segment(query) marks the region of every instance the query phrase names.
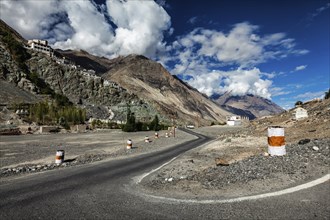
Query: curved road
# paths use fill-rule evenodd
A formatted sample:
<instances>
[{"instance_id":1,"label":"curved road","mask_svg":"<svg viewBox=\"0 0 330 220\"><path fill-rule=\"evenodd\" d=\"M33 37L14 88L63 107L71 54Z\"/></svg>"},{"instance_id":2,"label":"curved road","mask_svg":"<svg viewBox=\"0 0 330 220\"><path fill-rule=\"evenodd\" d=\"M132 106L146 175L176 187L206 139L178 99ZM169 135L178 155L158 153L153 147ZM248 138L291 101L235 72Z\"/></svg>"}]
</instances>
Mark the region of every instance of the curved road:
<instances>
[{"instance_id":1,"label":"curved road","mask_svg":"<svg viewBox=\"0 0 330 220\"><path fill-rule=\"evenodd\" d=\"M76 167L72 167L29 175L7 181L1 182L0 203L0 219L57 219L61 218L68 219L229 219L329 219L330 213L329 181L311 188L290 194L274 197L250 201L216 204L203 204L172 202L153 199L130 192L126 189L132 182L132 178L152 170L176 156L188 150L201 145L211 140L210 138L196 133L198 139L161 151L122 160L115 160Z\"/></svg>"}]
</instances>

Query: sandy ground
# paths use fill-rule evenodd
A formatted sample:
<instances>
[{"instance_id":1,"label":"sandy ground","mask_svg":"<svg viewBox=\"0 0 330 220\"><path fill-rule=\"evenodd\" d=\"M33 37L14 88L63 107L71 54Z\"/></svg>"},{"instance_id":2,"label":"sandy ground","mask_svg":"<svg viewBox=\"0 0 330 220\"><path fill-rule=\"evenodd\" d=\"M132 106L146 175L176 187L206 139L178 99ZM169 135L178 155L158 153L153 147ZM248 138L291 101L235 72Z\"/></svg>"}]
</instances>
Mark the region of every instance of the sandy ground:
<instances>
[{"instance_id":1,"label":"sandy ground","mask_svg":"<svg viewBox=\"0 0 330 220\"><path fill-rule=\"evenodd\" d=\"M20 166L26 164L45 164L54 163L57 150L65 150L65 160L71 160L79 156L82 156L90 154L100 154L118 158L123 157L131 156L158 150L163 148L170 147L183 142L195 139L196 137L181 131L177 130L175 139L173 136L168 138L165 137L165 131L160 131L158 140L154 138L154 132L144 132L126 133L119 130L101 130L96 132L71 134L56 134L34 135L4 136L0 136L0 168ZM133 141L133 149L129 151L126 150L126 142L129 138ZM151 142L146 144L144 140L147 135Z\"/></svg>"}]
</instances>

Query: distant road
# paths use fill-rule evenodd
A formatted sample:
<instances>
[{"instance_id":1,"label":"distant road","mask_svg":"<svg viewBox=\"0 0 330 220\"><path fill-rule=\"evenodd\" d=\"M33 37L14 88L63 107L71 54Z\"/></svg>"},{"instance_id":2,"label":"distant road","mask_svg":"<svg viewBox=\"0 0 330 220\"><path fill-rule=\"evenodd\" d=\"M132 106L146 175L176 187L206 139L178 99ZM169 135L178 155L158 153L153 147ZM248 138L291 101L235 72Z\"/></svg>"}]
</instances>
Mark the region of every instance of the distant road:
<instances>
[{"instance_id":1,"label":"distant road","mask_svg":"<svg viewBox=\"0 0 330 220\"><path fill-rule=\"evenodd\" d=\"M212 140L204 135L196 134L199 138L165 150L126 159L110 161L82 166L67 168L29 175L7 181L1 181L0 204L0 219L116 219L236 219L316 219L329 219L330 214L329 201L329 181L325 183L309 189L286 195L258 200L224 204L197 204L164 202L146 199L137 195L129 193L125 188L132 181L132 177L148 172L176 156L188 150Z\"/></svg>"}]
</instances>

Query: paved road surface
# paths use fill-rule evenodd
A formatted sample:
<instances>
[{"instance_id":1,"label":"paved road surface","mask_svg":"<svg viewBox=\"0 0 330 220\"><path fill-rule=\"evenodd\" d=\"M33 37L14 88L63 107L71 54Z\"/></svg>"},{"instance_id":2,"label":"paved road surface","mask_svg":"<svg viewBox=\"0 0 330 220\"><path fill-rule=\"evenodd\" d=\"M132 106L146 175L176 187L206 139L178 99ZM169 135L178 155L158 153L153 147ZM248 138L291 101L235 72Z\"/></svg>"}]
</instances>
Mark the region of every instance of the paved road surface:
<instances>
[{"instance_id":1,"label":"paved road surface","mask_svg":"<svg viewBox=\"0 0 330 220\"><path fill-rule=\"evenodd\" d=\"M111 161L77 167L73 167L25 176L1 183L0 202L0 219L120 219L251 219L329 219L330 213L329 202L329 181L311 188L291 194L259 200L220 204L195 204L159 201L135 194L130 193L127 189L134 176L140 175L153 169L181 153L209 141L211 139L202 135L198 135L199 139L159 152L152 153L128 159Z\"/></svg>"}]
</instances>

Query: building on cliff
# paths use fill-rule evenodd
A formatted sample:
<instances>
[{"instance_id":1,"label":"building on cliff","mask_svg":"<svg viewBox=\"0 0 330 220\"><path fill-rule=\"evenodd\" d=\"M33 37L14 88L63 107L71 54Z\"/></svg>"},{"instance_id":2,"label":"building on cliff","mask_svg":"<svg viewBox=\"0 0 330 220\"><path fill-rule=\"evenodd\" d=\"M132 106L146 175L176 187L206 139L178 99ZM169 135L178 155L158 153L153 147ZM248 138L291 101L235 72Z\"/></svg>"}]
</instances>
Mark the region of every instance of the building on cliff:
<instances>
[{"instance_id":1,"label":"building on cliff","mask_svg":"<svg viewBox=\"0 0 330 220\"><path fill-rule=\"evenodd\" d=\"M34 40L28 40L27 47L29 49L36 50L34 51L42 52L52 57L53 55L53 49L48 45L48 41L44 40L32 39Z\"/></svg>"}]
</instances>

